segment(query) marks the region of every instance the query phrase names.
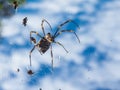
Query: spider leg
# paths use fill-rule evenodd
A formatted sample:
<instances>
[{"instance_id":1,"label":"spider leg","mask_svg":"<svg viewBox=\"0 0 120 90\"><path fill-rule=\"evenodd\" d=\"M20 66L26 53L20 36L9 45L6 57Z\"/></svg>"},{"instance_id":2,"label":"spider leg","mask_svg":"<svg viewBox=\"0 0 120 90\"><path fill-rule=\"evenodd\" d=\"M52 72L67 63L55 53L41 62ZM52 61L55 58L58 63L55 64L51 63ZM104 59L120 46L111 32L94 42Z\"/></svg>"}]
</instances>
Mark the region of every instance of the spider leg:
<instances>
[{"instance_id":1,"label":"spider leg","mask_svg":"<svg viewBox=\"0 0 120 90\"><path fill-rule=\"evenodd\" d=\"M80 40L77 35L73 30L62 30L59 32L58 33L55 37L56 37L62 33L63 32L71 32L75 34L76 38L77 38L79 43L80 43Z\"/></svg>"},{"instance_id":2,"label":"spider leg","mask_svg":"<svg viewBox=\"0 0 120 90\"><path fill-rule=\"evenodd\" d=\"M72 20L70 19L66 21L59 25L54 35L54 38L58 32L61 28L62 26L70 22L72 22L74 24L80 29L79 25L75 22Z\"/></svg>"},{"instance_id":3,"label":"spider leg","mask_svg":"<svg viewBox=\"0 0 120 90\"><path fill-rule=\"evenodd\" d=\"M30 31L30 38L34 32L37 36L38 36L42 38L42 37L38 32L34 31Z\"/></svg>"},{"instance_id":4,"label":"spider leg","mask_svg":"<svg viewBox=\"0 0 120 90\"><path fill-rule=\"evenodd\" d=\"M34 31L30 31L30 41L34 43L34 47L32 48L29 54L30 66L32 66L31 61L31 54L35 48L36 46L36 39L33 37L32 36L33 33L40 37L41 38L43 38L38 32Z\"/></svg>"},{"instance_id":5,"label":"spider leg","mask_svg":"<svg viewBox=\"0 0 120 90\"><path fill-rule=\"evenodd\" d=\"M48 24L52 32L52 27L51 26L47 20L43 19L41 25L44 36L45 36L45 32L43 24L45 22Z\"/></svg>"},{"instance_id":6,"label":"spider leg","mask_svg":"<svg viewBox=\"0 0 120 90\"><path fill-rule=\"evenodd\" d=\"M52 45L50 46L51 50L51 55L52 61L51 59L52 70L53 72L53 54L52 49Z\"/></svg>"},{"instance_id":7,"label":"spider leg","mask_svg":"<svg viewBox=\"0 0 120 90\"><path fill-rule=\"evenodd\" d=\"M63 47L66 52L68 53L68 52L63 45L59 42L53 42Z\"/></svg>"},{"instance_id":8,"label":"spider leg","mask_svg":"<svg viewBox=\"0 0 120 90\"><path fill-rule=\"evenodd\" d=\"M35 48L35 45L31 50L29 54L30 66L32 66L31 61L31 54Z\"/></svg>"},{"instance_id":9,"label":"spider leg","mask_svg":"<svg viewBox=\"0 0 120 90\"><path fill-rule=\"evenodd\" d=\"M40 37L41 38L43 38L38 32L34 31L30 31L30 41L34 43L35 45L36 43L36 39L32 37L32 35L33 33Z\"/></svg>"}]
</instances>

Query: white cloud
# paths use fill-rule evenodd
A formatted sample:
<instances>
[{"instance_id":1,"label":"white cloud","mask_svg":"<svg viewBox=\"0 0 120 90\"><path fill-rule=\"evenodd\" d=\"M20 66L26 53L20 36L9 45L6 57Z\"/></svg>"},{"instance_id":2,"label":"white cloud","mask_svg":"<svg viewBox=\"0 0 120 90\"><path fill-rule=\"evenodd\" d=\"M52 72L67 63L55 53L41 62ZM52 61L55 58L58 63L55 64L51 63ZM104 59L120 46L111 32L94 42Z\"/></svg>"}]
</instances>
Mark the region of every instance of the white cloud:
<instances>
[{"instance_id":1,"label":"white cloud","mask_svg":"<svg viewBox=\"0 0 120 90\"><path fill-rule=\"evenodd\" d=\"M69 51L67 55L63 48L58 45L53 45L54 60L54 64L55 68L59 68L62 70L59 75L54 77L50 76L45 77L41 79L38 79L39 84L35 86L31 86L31 87L26 85L27 80L30 80L31 77L27 75L27 69L30 69L29 64L29 54L30 48L26 47L21 49L13 50L11 48L10 54L8 57L5 53L0 53L0 67L1 65L0 76L1 86L2 86L4 90L27 90L27 89L31 90L35 90L41 88L44 90L47 90L49 87L49 90L57 90L60 88L63 90L81 90L79 89L86 90L90 89L92 90L98 87L107 87L113 89L117 88L119 90L118 81L120 78L119 70L120 66L119 63L120 59L119 54L120 50L119 43L119 36L120 30L119 32L120 27L119 23L120 23L119 12L120 14L119 7L119 1L117 0L113 2L111 2L103 6L104 9L98 12L96 17L84 16L84 20L90 20L91 23L85 27L82 28L82 31L89 29L86 33L81 33L81 31L77 31L77 35L78 34L81 41L80 45L77 40L74 36L73 34L65 34L59 38L57 40L61 42ZM47 20L50 21L53 26L57 24L56 22L62 21L62 15L61 17L55 16L56 13L63 12L69 12L74 14L82 10L86 10L88 14L89 13L94 12L94 8L93 5L97 3L97 0L92 1L86 4L83 0L69 1L70 0L64 1L62 0L58 1L54 1L50 3L51 1L47 0L46 1L38 3L29 3L24 7L26 8L37 9L41 13L33 14L28 16L28 26L23 28L22 23L22 19L29 14L24 15L18 13L17 15L8 20L4 20L3 23L3 36L9 40L8 42L14 44L18 44L22 46L27 41L25 40L29 40L29 30L33 30L38 31L41 33L41 28L40 24L43 17L47 17ZM99 62L96 63L96 57L92 58L90 62L88 64L91 68L90 72L83 64L84 60L84 57L80 55L82 52L88 45L92 45L96 47L98 51L107 53L107 57L102 64L104 66L99 66ZM39 65L42 63L46 64L51 65L51 61L50 50L47 51L44 55L40 55L40 54L36 49L32 54L32 65L33 65L32 69L36 72L39 68ZM77 65L68 67L70 61L74 62ZM78 5L78 3L83 3L83 1L85 6L81 9ZM11 79L10 75L10 71L11 72L16 75L16 77ZM0 48L1 50L8 49L4 45L1 45ZM20 72L16 72L17 68L20 68ZM42 14L40 10L44 11ZM12 22L8 23L8 21L10 20ZM60 59L59 61L59 57L60 55ZM63 8L66 7L66 9ZM46 16L41 16L44 15ZM32 44L31 47L33 46ZM71 75L70 77L68 76ZM12 86L15 85L14 87Z\"/></svg>"}]
</instances>

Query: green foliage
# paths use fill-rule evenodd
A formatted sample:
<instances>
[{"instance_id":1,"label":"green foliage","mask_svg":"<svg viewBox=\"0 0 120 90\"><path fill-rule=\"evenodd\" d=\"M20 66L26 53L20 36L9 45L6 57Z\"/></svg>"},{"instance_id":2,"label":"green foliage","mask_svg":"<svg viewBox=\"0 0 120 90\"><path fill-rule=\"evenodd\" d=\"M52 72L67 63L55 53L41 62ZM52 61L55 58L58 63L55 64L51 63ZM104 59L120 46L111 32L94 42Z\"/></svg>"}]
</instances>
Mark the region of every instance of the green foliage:
<instances>
[{"instance_id":1,"label":"green foliage","mask_svg":"<svg viewBox=\"0 0 120 90\"><path fill-rule=\"evenodd\" d=\"M24 4L26 0L8 0L9 3L13 3L15 1L19 2L18 3L18 5L20 5Z\"/></svg>"},{"instance_id":2,"label":"green foliage","mask_svg":"<svg viewBox=\"0 0 120 90\"><path fill-rule=\"evenodd\" d=\"M18 7L21 5L23 5L26 1L27 0L0 0L0 43L2 39L1 40L2 34L1 36L2 32L2 19L7 17L8 18L9 18L15 14L15 9L13 7L13 3L16 1L17 1Z\"/></svg>"},{"instance_id":3,"label":"green foliage","mask_svg":"<svg viewBox=\"0 0 120 90\"><path fill-rule=\"evenodd\" d=\"M14 9L15 5L14 7L15 3L16 1L16 4L17 2L16 7L18 7L26 2L26 0L0 0L0 19L13 16L15 12L15 7Z\"/></svg>"},{"instance_id":4,"label":"green foliage","mask_svg":"<svg viewBox=\"0 0 120 90\"><path fill-rule=\"evenodd\" d=\"M0 5L0 11L3 7L2 3L1 2Z\"/></svg>"}]
</instances>

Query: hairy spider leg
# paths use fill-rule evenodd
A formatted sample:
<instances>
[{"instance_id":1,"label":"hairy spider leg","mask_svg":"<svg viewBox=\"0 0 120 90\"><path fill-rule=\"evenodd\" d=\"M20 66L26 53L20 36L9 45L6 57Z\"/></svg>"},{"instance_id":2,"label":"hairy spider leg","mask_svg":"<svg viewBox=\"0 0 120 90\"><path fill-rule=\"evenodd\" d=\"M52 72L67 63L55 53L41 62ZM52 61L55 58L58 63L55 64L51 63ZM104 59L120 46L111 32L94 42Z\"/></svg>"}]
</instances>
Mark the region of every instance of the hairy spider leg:
<instances>
[{"instance_id":1,"label":"hairy spider leg","mask_svg":"<svg viewBox=\"0 0 120 90\"><path fill-rule=\"evenodd\" d=\"M66 52L68 53L68 52L65 48L60 42L55 42L55 41L53 42L63 47Z\"/></svg>"},{"instance_id":2,"label":"hairy spider leg","mask_svg":"<svg viewBox=\"0 0 120 90\"><path fill-rule=\"evenodd\" d=\"M58 26L58 27L54 35L54 38L58 32L61 28L62 26L70 22L72 22L74 24L80 29L79 25L75 22L73 20L69 19L70 20L67 20Z\"/></svg>"},{"instance_id":3,"label":"hairy spider leg","mask_svg":"<svg viewBox=\"0 0 120 90\"><path fill-rule=\"evenodd\" d=\"M53 54L52 49L52 45L50 45L51 52L51 56L52 60L51 59L52 70L53 72Z\"/></svg>"},{"instance_id":4,"label":"hairy spider leg","mask_svg":"<svg viewBox=\"0 0 120 90\"><path fill-rule=\"evenodd\" d=\"M55 37L55 38L63 32L70 32L74 33L74 34L78 40L79 44L80 42L80 40L77 35L73 30L62 30L59 32L58 33Z\"/></svg>"},{"instance_id":5,"label":"hairy spider leg","mask_svg":"<svg viewBox=\"0 0 120 90\"><path fill-rule=\"evenodd\" d=\"M35 48L36 46L36 39L32 37L32 35L33 33L40 37L41 39L42 37L38 32L34 31L30 31L30 41L32 42L33 40L34 46L31 50L29 54L30 66L32 66L31 61L31 54Z\"/></svg>"},{"instance_id":6,"label":"hairy spider leg","mask_svg":"<svg viewBox=\"0 0 120 90\"><path fill-rule=\"evenodd\" d=\"M45 32L43 24L45 22L48 24L52 32L52 27L51 26L47 20L43 19L41 25L44 36L45 36Z\"/></svg>"}]
</instances>

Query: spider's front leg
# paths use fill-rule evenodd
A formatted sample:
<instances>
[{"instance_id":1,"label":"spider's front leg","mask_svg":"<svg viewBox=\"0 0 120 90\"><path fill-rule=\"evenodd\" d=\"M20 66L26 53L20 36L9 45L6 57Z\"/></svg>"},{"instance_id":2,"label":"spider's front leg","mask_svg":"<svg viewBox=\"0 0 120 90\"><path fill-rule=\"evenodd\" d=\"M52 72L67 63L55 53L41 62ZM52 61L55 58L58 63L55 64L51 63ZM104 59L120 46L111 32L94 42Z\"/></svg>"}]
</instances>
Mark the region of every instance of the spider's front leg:
<instances>
[{"instance_id":1,"label":"spider's front leg","mask_svg":"<svg viewBox=\"0 0 120 90\"><path fill-rule=\"evenodd\" d=\"M52 32L52 27L51 26L47 20L43 19L41 25L44 36L45 36L45 32L43 24L45 22L48 24Z\"/></svg>"}]
</instances>

